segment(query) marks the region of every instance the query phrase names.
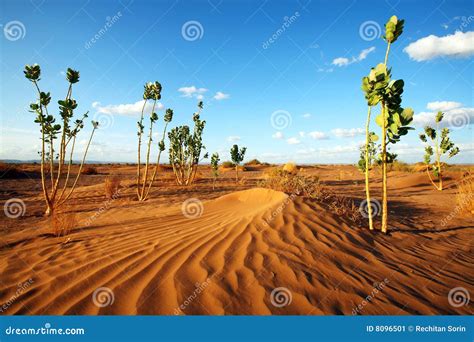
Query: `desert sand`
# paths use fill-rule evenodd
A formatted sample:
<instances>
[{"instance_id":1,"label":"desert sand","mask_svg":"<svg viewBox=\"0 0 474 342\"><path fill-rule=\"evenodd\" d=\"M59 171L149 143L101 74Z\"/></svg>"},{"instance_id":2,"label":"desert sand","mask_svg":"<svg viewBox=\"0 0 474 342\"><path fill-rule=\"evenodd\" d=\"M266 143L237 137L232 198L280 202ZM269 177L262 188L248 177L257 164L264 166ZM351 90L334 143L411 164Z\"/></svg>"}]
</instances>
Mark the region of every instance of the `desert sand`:
<instances>
[{"instance_id":1,"label":"desert sand","mask_svg":"<svg viewBox=\"0 0 474 342\"><path fill-rule=\"evenodd\" d=\"M243 172L244 181L237 185L233 182L234 172L225 172L212 190L209 168L202 166L197 184L187 188L175 186L170 171L162 172L149 201L142 203L134 199L133 166L98 166L99 175L84 176L66 211L76 215L78 224L67 237L53 237L47 218L42 217L43 206L37 176L34 172L18 179L0 178L2 201L12 197L21 198L26 204L25 214L16 220L2 216L2 235L0 251L0 303L10 303L1 314L63 314L256 315L286 314L297 315L361 314L365 315L444 314L473 314L472 303L454 308L448 301L449 290L460 286L474 294L473 218L468 214L459 214L440 224L456 207L455 184L463 172L447 173L446 190L441 193L433 189L424 173L394 172L389 173L390 199L390 231L388 235L369 232L365 222L360 227L330 211L324 204L309 198L289 196L281 192L260 188L257 184L263 173L260 169ZM346 195L357 204L364 199L363 176L353 166L324 166L305 167L305 172L319 175L323 184L334 192ZM103 179L112 172L122 177L121 194L114 200L105 200ZM101 287L110 288L110 292L94 297L94 292ZM373 194L377 199L380 186L374 181ZM30 280L32 284L18 292L19 285ZM287 289L277 297L271 294L280 288ZM183 202L190 203L183 215Z\"/></svg>"}]
</instances>

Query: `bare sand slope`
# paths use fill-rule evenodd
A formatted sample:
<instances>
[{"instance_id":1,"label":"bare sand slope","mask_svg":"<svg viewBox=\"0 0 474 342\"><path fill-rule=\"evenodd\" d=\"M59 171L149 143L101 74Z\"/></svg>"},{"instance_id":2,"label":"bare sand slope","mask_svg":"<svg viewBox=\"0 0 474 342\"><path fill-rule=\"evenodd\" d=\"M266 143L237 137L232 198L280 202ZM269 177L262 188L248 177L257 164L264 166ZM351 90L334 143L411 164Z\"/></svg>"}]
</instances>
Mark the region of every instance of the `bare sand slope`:
<instances>
[{"instance_id":1,"label":"bare sand slope","mask_svg":"<svg viewBox=\"0 0 474 342\"><path fill-rule=\"evenodd\" d=\"M46 236L40 228L34 237L22 230L3 244L0 253L0 303L14 299L6 314L301 314L352 314L355 307L360 314L472 314L472 305L454 307L448 303L448 293L453 288L461 286L474 293L472 238L473 229L469 227L435 232L394 232L388 236L351 227L309 199L291 198L282 193L264 189L253 189L233 193L205 202L202 207L191 201L184 216L180 205L166 209L146 204L129 209L111 208L99 216L90 227L71 233L69 243L62 244L63 239ZM32 278L32 284L18 294L18 284ZM97 288L108 287L112 293ZM280 295L271 294L276 288Z\"/></svg>"}]
</instances>

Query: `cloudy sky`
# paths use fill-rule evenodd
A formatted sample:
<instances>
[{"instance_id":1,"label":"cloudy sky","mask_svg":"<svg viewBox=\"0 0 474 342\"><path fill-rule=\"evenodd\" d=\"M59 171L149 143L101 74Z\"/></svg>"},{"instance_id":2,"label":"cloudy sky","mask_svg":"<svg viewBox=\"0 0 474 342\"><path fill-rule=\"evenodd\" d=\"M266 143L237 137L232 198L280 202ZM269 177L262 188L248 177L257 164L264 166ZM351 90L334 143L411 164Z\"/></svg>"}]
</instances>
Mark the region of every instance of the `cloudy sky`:
<instances>
[{"instance_id":1,"label":"cloudy sky","mask_svg":"<svg viewBox=\"0 0 474 342\"><path fill-rule=\"evenodd\" d=\"M248 146L248 157L271 162L330 163L354 163L358 158L358 148L364 138L364 127L367 108L360 86L362 77L374 66L384 60L385 44L381 37L383 25L392 14L406 20L404 34L393 46L389 60L393 77L405 79L404 105L415 110L414 130L392 149L404 162L422 161L423 146L418 139L419 130L433 120L434 111L445 111L445 125L453 129L452 137L462 152L451 161L458 163L474 162L473 126L474 122L473 93L474 12L472 1L399 1L396 5L388 1L212 1L100 1L53 1L7 0L0 3L0 21L3 31L0 40L1 72L1 140L0 159L36 159L39 146L39 130L28 110L29 103L35 100L35 89L23 76L23 65L37 63L42 67L41 88L52 93L54 103L65 96L67 89L64 73L68 66L79 70L82 78L72 93L79 103L77 116L86 111L102 124L90 150L89 160L116 161L136 161L136 122L142 106L143 83L158 80L163 86L162 99L157 107L160 117L166 108L174 108L175 116L172 125L190 124L198 100L205 102L202 117L207 121L203 140L209 152L219 152L225 161L231 144ZM79 151L84 147L91 124L79 138ZM162 120L155 131L162 131ZM54 104L49 111L58 112ZM373 121L372 129L379 130Z\"/></svg>"}]
</instances>

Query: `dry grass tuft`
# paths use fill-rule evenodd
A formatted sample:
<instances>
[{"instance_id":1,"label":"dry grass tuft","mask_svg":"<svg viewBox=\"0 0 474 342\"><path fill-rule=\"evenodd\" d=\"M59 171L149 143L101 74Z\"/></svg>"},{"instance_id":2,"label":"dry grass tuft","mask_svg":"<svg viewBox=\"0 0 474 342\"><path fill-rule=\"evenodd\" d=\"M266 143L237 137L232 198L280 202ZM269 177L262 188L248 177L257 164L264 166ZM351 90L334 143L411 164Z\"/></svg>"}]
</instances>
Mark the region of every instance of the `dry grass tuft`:
<instances>
[{"instance_id":1,"label":"dry grass tuft","mask_svg":"<svg viewBox=\"0 0 474 342\"><path fill-rule=\"evenodd\" d=\"M295 175L299 172L298 167L293 163L287 163L283 166L282 170L290 174Z\"/></svg>"},{"instance_id":2,"label":"dry grass tuft","mask_svg":"<svg viewBox=\"0 0 474 342\"><path fill-rule=\"evenodd\" d=\"M406 163L398 161L394 161L393 163L388 164L388 171L392 171L409 172L411 173L414 172L414 167Z\"/></svg>"},{"instance_id":3,"label":"dry grass tuft","mask_svg":"<svg viewBox=\"0 0 474 342\"><path fill-rule=\"evenodd\" d=\"M456 198L458 206L460 207L462 211L474 214L474 175L469 173L469 176L464 178L458 185L457 188Z\"/></svg>"},{"instance_id":4,"label":"dry grass tuft","mask_svg":"<svg viewBox=\"0 0 474 342\"><path fill-rule=\"evenodd\" d=\"M64 236L68 235L71 230L77 226L77 221L76 214L72 213L57 212L53 212L49 219L50 221L50 226L53 234L58 237Z\"/></svg>"},{"instance_id":5,"label":"dry grass tuft","mask_svg":"<svg viewBox=\"0 0 474 342\"><path fill-rule=\"evenodd\" d=\"M111 199L117 196L120 187L121 181L118 175L113 175L111 176L106 177L104 185L105 191L105 196L107 199Z\"/></svg>"},{"instance_id":6,"label":"dry grass tuft","mask_svg":"<svg viewBox=\"0 0 474 342\"><path fill-rule=\"evenodd\" d=\"M92 166L86 166L82 169L81 174L86 175L97 175L98 173L97 168Z\"/></svg>"}]
</instances>

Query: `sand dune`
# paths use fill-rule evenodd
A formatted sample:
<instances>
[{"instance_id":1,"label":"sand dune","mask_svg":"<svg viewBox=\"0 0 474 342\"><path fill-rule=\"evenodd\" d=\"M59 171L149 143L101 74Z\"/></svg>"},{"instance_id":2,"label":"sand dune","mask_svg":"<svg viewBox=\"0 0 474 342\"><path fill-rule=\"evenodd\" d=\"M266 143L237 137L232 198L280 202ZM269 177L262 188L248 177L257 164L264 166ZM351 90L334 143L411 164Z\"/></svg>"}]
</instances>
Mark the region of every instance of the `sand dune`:
<instances>
[{"instance_id":1,"label":"sand dune","mask_svg":"<svg viewBox=\"0 0 474 342\"><path fill-rule=\"evenodd\" d=\"M102 214L87 228L71 233L69 243L62 244L38 228L34 241L23 232L16 233L0 250L0 269L1 273L0 302L6 302L15 296L7 314L293 314L353 314L356 307L359 314L466 314L472 312L472 306L452 307L448 302L448 291L460 284L474 292L472 270L473 258L470 228L418 234L399 231L386 236L351 227L309 199L289 197L282 193L264 189L252 189L233 193L202 203L190 201L183 216L182 206L162 207L148 205L125 210L113 207ZM33 283L18 295L18 285L31 277ZM372 296L369 304L365 299L368 295ZM98 289L104 286L112 291Z\"/></svg>"}]
</instances>

